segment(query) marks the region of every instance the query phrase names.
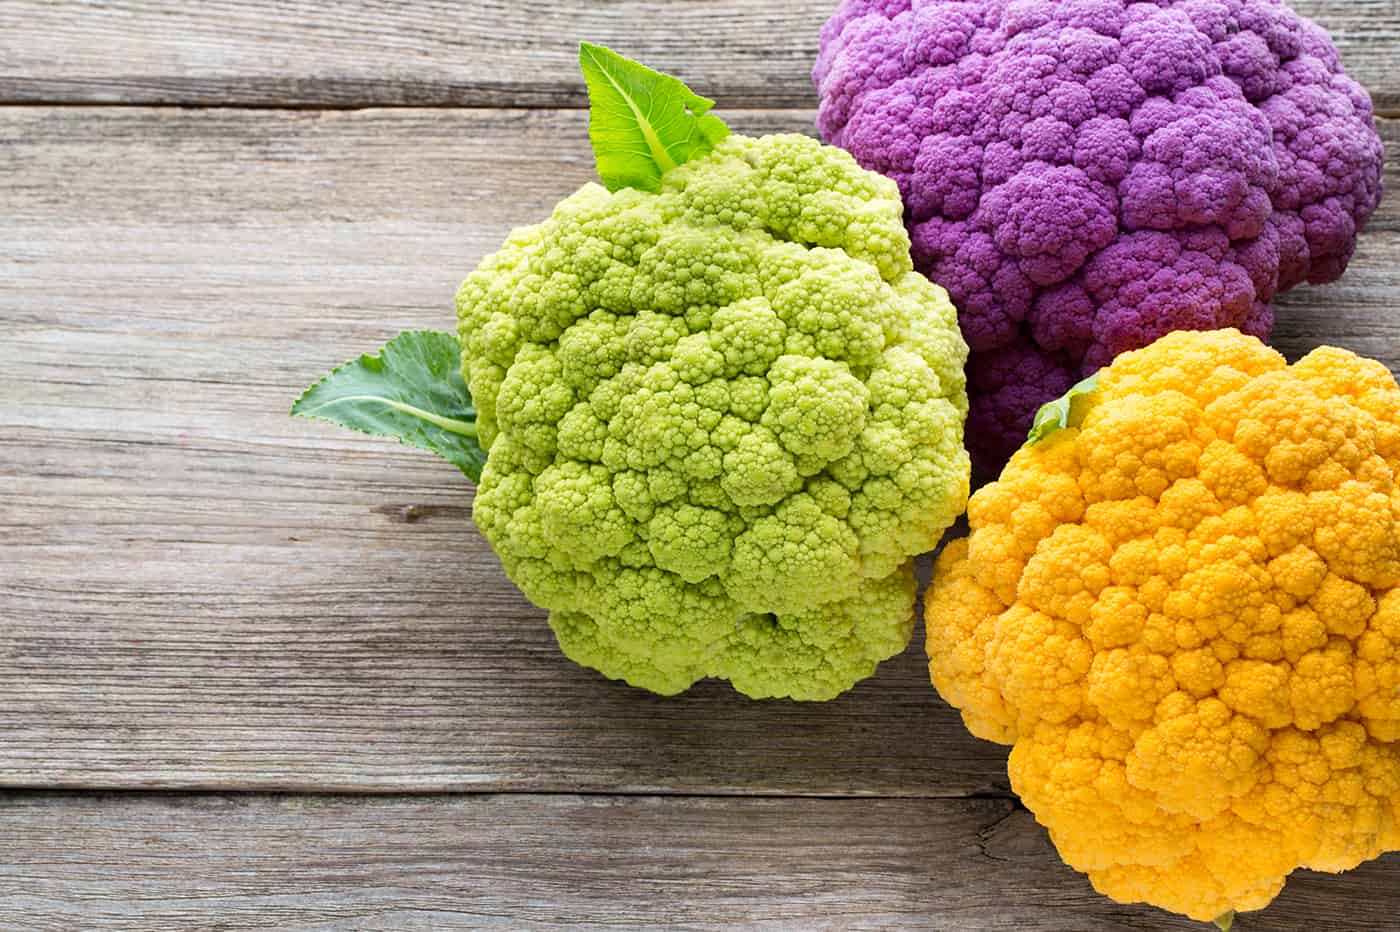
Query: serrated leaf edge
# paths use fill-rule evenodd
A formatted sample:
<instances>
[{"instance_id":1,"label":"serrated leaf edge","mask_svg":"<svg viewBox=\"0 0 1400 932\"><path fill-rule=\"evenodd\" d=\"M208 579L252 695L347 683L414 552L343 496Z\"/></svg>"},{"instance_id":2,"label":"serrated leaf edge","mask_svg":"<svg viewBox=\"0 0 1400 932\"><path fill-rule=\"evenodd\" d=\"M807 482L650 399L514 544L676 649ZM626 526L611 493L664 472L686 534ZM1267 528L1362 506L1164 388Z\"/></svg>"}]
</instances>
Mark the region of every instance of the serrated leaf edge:
<instances>
[{"instance_id":1,"label":"serrated leaf edge","mask_svg":"<svg viewBox=\"0 0 1400 932\"><path fill-rule=\"evenodd\" d=\"M380 440L393 440L402 446L436 455L455 466L474 483L480 483L480 470L469 471L432 450L428 450L401 437L380 434L315 413L327 406L322 405L311 411L299 410L310 395L345 369L357 364L382 363L383 346L379 354L364 353L341 364L313 383L292 403L289 413L291 417L299 417L331 424L339 428ZM447 334L458 340L457 334L421 328L403 331L386 341L384 347L395 340L409 335L430 336ZM403 405L413 411L404 411L412 416L430 415L422 419L434 424L431 413L410 405ZM475 440L479 438L475 425L470 425L471 433L455 431L441 424L436 424L444 429ZM362 396L385 402L386 406L394 408L396 404L377 396ZM462 422L451 419L443 419L462 426L468 426Z\"/></svg>"},{"instance_id":2,"label":"serrated leaf edge","mask_svg":"<svg viewBox=\"0 0 1400 932\"><path fill-rule=\"evenodd\" d=\"M609 47L588 42L579 42L579 64L590 98L590 136L600 177L609 191L615 192L629 186L652 194L661 190L660 179L681 165L711 153L719 142L728 137L731 131L725 122L712 113L715 101L697 93L679 77L658 70L622 55ZM649 159L657 174L656 186L621 183L607 177L603 170L604 152L599 150L598 141L594 134L594 113L599 104L594 98L589 72L591 66L626 103L647 148L646 154L630 147L625 150L636 156ZM610 65L624 69L631 67L650 74L675 87L683 110L695 120L691 136L692 151L678 163L658 134L651 113L644 114L637 99L619 82L610 69ZM700 143L693 142L695 135L699 135ZM660 95L653 95L652 100L662 99Z\"/></svg>"},{"instance_id":3,"label":"serrated leaf edge","mask_svg":"<svg viewBox=\"0 0 1400 932\"><path fill-rule=\"evenodd\" d=\"M580 45L581 53L587 54L597 69L627 104L634 116L650 151L650 155L661 170L662 175L678 167L657 135L650 116L642 113L634 97L623 88L596 53L606 48L585 42ZM697 116L704 116L702 111Z\"/></svg>"}]
</instances>

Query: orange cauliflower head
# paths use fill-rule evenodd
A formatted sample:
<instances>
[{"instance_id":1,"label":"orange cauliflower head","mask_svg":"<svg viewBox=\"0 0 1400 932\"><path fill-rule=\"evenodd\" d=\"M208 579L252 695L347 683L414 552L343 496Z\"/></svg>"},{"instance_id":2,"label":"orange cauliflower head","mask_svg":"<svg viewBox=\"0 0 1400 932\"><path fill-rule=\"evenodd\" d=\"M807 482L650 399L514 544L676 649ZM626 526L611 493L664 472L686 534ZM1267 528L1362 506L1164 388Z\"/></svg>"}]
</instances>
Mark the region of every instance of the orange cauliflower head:
<instances>
[{"instance_id":1,"label":"orange cauliflower head","mask_svg":"<svg viewBox=\"0 0 1400 932\"><path fill-rule=\"evenodd\" d=\"M1102 370L1097 391L1076 401L1067 427L1016 454L1000 479L972 498L969 535L944 551L925 607L931 680L980 737L1014 745L1008 764L1013 787L1050 833L1064 859L1115 900L1147 902L1204 921L1267 906L1297 866L1338 873L1400 846L1400 392L1384 365L1323 347L1291 367L1277 353L1236 331L1172 334Z\"/></svg>"}]
</instances>

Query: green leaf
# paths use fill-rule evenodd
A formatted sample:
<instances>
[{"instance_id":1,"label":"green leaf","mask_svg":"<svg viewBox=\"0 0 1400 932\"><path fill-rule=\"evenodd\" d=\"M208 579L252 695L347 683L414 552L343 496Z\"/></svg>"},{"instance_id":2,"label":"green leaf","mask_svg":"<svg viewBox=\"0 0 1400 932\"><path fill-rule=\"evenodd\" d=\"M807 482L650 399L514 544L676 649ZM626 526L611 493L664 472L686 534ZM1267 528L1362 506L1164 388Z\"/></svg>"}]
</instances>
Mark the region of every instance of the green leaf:
<instances>
[{"instance_id":1,"label":"green leaf","mask_svg":"<svg viewBox=\"0 0 1400 932\"><path fill-rule=\"evenodd\" d=\"M662 176L676 167L709 152L730 133L727 125L709 112L715 103L694 93L677 78L651 70L604 47L583 43L580 48L580 65L590 93L590 134L600 177L611 192L629 187L650 192L660 191Z\"/></svg>"},{"instance_id":2,"label":"green leaf","mask_svg":"<svg viewBox=\"0 0 1400 932\"><path fill-rule=\"evenodd\" d=\"M1072 387L1064 396L1041 407L1036 416L1025 446L1035 445L1061 429L1079 426L1084 416L1083 402L1098 389L1098 372Z\"/></svg>"},{"instance_id":3,"label":"green leaf","mask_svg":"<svg viewBox=\"0 0 1400 932\"><path fill-rule=\"evenodd\" d=\"M1226 913L1214 920L1214 924L1223 932L1230 932L1233 927L1236 915L1234 911Z\"/></svg>"},{"instance_id":4,"label":"green leaf","mask_svg":"<svg viewBox=\"0 0 1400 932\"><path fill-rule=\"evenodd\" d=\"M364 355L339 367L305 392L293 405L291 415L322 420L376 436L396 438L403 443L436 453L463 471L474 482L478 482L487 457L477 440L476 408L461 374L461 349L457 340L452 334L429 331L407 331L392 339L377 356Z\"/></svg>"}]
</instances>

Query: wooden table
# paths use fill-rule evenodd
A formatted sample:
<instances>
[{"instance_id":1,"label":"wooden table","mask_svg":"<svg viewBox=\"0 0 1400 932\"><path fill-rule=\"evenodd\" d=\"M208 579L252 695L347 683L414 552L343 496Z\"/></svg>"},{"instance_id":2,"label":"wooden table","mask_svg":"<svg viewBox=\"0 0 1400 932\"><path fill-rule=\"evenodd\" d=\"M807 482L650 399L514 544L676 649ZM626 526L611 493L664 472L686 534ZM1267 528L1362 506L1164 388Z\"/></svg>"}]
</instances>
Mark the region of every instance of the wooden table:
<instances>
[{"instance_id":1,"label":"wooden table","mask_svg":"<svg viewBox=\"0 0 1400 932\"><path fill-rule=\"evenodd\" d=\"M0 927L29 930L288 927L317 929L598 926L1078 930L1199 929L1151 909L1112 905L1058 861L1044 833L1008 792L1004 749L972 739L929 686L917 645L842 700L822 705L748 702L714 682L667 700L611 683L561 658L541 615L514 590L468 519L472 491L453 469L429 456L286 416L290 399L327 368L411 326L450 327L455 284L516 225L536 220L593 173L574 43L587 37L686 77L741 131L811 130L814 98L806 75L830 0L422 0L3 1L0 12L0 760ZM1400 207L1393 196L1375 218L1344 281L1282 299L1277 343L1292 356L1331 341L1400 366ZM1249 930L1400 929L1400 854L1337 878L1301 873ZM1329 27L1384 117L1400 118L1400 0L1309 0L1298 5ZM1400 119L1380 120L1391 149L1400 141Z\"/></svg>"}]
</instances>

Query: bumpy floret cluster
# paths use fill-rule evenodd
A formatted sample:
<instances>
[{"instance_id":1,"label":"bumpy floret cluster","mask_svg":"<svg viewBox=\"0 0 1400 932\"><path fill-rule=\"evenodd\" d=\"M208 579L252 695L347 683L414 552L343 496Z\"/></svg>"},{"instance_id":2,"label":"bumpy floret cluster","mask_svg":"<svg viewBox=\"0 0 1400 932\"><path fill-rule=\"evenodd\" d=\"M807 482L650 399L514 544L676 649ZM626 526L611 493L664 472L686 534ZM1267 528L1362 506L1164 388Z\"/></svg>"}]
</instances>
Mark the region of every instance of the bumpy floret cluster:
<instances>
[{"instance_id":1,"label":"bumpy floret cluster","mask_svg":"<svg viewBox=\"0 0 1400 932\"><path fill-rule=\"evenodd\" d=\"M1277 0L1061 0L846 0L825 27L815 76L822 98L819 124L824 137L898 182L907 206L916 265L951 292L971 349L969 441L977 463L995 472L1023 439L1036 408L1125 350L1140 348L1172 330L1235 327L1264 338L1272 327L1271 298L1301 282L1337 279L1353 253L1355 239L1380 199L1382 151L1367 93L1344 74L1327 33Z\"/></svg>"},{"instance_id":2,"label":"bumpy floret cluster","mask_svg":"<svg viewBox=\"0 0 1400 932\"><path fill-rule=\"evenodd\" d=\"M915 586L908 558L932 548L966 503L969 463L962 446L966 350L947 294L913 271L898 191L889 180L862 170L848 154L799 136L732 137L704 157L667 173L659 194L587 186L560 204L548 222L518 231L464 283L457 297L465 374L479 408L479 429L490 454L475 501L474 518L528 598L549 610L561 648L575 661L658 693L677 693L703 677L724 677L747 695L826 699L854 685L909 642Z\"/></svg>"},{"instance_id":3,"label":"bumpy floret cluster","mask_svg":"<svg viewBox=\"0 0 1400 932\"><path fill-rule=\"evenodd\" d=\"M1015 455L1001 479L972 497L969 536L943 554L925 611L932 680L978 736L1014 745L1009 766L1013 787L1050 832L1064 859L1115 900L1148 902L1203 920L1267 905L1295 867L1342 871L1400 846L1400 392L1385 366L1323 347L1293 366L1252 338L1228 330L1217 334L1174 334L1106 368L1081 423Z\"/></svg>"}]
</instances>

